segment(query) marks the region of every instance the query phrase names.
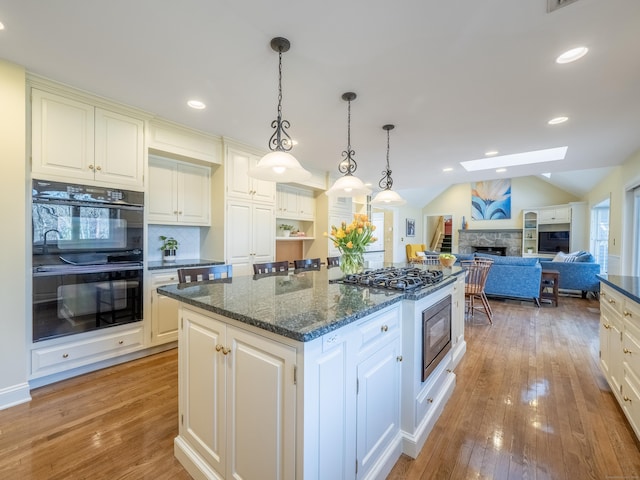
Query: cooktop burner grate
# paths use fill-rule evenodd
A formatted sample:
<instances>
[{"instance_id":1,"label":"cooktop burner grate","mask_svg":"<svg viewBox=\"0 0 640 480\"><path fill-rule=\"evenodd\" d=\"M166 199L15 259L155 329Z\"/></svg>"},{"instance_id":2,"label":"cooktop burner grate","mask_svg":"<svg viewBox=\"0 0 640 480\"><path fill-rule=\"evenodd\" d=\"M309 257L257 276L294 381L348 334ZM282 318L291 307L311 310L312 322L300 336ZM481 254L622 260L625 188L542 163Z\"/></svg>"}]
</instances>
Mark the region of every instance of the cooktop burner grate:
<instances>
[{"instance_id":1,"label":"cooktop burner grate","mask_svg":"<svg viewBox=\"0 0 640 480\"><path fill-rule=\"evenodd\" d=\"M443 279L443 273L439 270L427 270L416 267L388 267L380 269L367 271L360 274L353 274L347 275L342 279L343 283L360 285L393 290L412 290L421 287L438 283Z\"/></svg>"}]
</instances>

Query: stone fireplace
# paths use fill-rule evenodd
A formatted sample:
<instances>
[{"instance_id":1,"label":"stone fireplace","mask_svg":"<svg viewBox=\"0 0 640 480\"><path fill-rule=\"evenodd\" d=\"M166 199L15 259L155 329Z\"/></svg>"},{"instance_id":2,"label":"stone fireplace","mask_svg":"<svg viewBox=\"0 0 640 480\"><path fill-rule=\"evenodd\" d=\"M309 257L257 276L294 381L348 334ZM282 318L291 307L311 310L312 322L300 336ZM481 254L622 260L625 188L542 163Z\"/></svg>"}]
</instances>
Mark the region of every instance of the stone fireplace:
<instances>
[{"instance_id":1,"label":"stone fireplace","mask_svg":"<svg viewBox=\"0 0 640 480\"><path fill-rule=\"evenodd\" d=\"M473 253L477 250L489 250L499 252L503 255L512 256L522 256L522 230L518 229L484 230L475 229L473 230L465 229L467 230L458 230L458 251L462 254L469 254Z\"/></svg>"}]
</instances>

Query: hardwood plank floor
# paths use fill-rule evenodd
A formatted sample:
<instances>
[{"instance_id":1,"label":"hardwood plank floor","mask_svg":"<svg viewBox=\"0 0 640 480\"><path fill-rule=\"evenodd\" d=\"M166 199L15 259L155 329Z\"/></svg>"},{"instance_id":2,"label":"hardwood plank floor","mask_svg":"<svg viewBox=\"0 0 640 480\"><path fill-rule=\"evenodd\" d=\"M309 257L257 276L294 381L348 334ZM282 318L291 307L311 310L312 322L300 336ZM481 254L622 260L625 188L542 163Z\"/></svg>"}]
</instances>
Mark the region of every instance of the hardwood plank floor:
<instances>
[{"instance_id":1,"label":"hardwood plank floor","mask_svg":"<svg viewBox=\"0 0 640 480\"><path fill-rule=\"evenodd\" d=\"M440 479L640 479L640 450L598 367L598 301L561 296L558 308L544 306L538 310L529 303L491 301L494 311L494 326L489 326L482 314L466 324L467 353L458 367L456 390L417 459L402 456L387 479L392 480ZM190 479L173 455L173 439L177 434L177 350L173 350L34 390L32 402L0 411L0 480L44 479Z\"/></svg>"}]
</instances>

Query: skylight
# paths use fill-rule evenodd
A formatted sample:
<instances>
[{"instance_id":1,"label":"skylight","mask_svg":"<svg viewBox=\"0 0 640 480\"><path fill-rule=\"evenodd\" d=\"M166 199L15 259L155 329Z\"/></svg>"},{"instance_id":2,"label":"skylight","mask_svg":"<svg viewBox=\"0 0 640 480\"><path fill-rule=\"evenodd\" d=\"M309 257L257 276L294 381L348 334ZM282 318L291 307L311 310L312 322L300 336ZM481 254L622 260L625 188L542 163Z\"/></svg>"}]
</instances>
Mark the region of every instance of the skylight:
<instances>
[{"instance_id":1,"label":"skylight","mask_svg":"<svg viewBox=\"0 0 640 480\"><path fill-rule=\"evenodd\" d=\"M561 160L565 158L568 146L553 148L506 155L504 155L461 162L459 163L468 171L474 171L532 164Z\"/></svg>"}]
</instances>

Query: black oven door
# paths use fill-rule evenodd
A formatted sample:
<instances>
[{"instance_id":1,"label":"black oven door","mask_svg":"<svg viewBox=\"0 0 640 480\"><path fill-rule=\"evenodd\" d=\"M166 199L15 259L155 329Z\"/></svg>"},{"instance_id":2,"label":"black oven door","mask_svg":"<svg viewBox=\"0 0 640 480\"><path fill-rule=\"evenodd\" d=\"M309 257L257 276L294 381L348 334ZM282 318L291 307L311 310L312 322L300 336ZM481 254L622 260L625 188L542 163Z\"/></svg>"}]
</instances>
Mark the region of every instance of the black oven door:
<instances>
[{"instance_id":1,"label":"black oven door","mask_svg":"<svg viewBox=\"0 0 640 480\"><path fill-rule=\"evenodd\" d=\"M139 321L143 319L142 302L143 280L143 268L138 264L134 265L65 266L59 265L38 267L34 269L33 280L33 342Z\"/></svg>"}]
</instances>

